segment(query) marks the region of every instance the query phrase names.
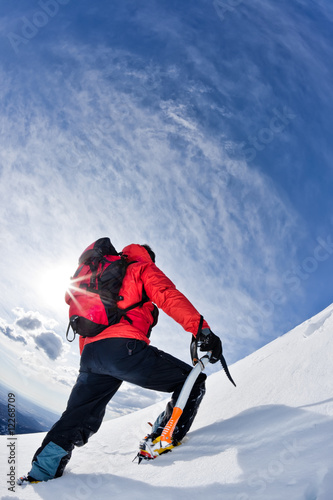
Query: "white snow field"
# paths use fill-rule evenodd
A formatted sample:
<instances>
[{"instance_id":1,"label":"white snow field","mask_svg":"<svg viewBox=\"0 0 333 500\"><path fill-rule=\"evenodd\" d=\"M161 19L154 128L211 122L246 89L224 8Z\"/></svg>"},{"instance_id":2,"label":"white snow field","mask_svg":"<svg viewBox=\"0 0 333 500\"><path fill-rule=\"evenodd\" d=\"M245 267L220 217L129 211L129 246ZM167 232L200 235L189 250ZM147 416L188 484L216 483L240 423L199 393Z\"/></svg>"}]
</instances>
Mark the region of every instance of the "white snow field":
<instances>
[{"instance_id":1,"label":"white snow field","mask_svg":"<svg viewBox=\"0 0 333 500\"><path fill-rule=\"evenodd\" d=\"M1 496L3 500L24 499L67 500L71 499L118 500L157 498L162 500L175 498L192 500L205 498L229 500L263 499L268 500L333 500L333 304L327 309L229 368L238 388L232 385L222 371L208 377L206 394L194 424L183 445L153 461L138 464L132 462L140 440L149 429L146 421L153 421L165 405L161 403L114 420L103 423L100 430L85 447L76 449L63 477L52 481L23 487L15 486L15 492L9 491L6 483L9 466L7 461L10 437L1 436ZM31 458L45 434L17 435L15 476L25 474L29 469Z\"/></svg>"}]
</instances>

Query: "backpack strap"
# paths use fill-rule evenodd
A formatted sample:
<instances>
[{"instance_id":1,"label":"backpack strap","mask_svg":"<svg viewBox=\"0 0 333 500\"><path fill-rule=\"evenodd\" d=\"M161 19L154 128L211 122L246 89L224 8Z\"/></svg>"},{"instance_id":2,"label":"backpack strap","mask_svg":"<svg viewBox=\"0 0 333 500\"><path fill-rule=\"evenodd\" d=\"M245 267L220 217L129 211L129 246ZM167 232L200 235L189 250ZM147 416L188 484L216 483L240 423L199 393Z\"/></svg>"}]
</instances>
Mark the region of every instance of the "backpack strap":
<instances>
[{"instance_id":1,"label":"backpack strap","mask_svg":"<svg viewBox=\"0 0 333 500\"><path fill-rule=\"evenodd\" d=\"M142 288L142 299L134 304L124 309L122 309L118 308L119 312L120 312L120 316L125 318L131 324L132 324L132 320L127 316L127 312L138 307L142 307L144 303L148 302L150 300L146 292L145 293L144 285ZM131 261L130 265L132 263Z\"/></svg>"}]
</instances>

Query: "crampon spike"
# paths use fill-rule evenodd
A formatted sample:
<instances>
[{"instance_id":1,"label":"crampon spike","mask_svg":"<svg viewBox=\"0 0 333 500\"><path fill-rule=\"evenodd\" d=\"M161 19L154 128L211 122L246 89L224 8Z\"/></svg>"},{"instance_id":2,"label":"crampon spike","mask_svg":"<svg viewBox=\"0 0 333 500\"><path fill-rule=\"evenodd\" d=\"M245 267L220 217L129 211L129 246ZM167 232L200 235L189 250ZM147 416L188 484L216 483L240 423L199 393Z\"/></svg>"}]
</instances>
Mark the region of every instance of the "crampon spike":
<instances>
[{"instance_id":1,"label":"crampon spike","mask_svg":"<svg viewBox=\"0 0 333 500\"><path fill-rule=\"evenodd\" d=\"M132 461L133 462L135 462L137 459L139 465L143 459L144 458L140 456L140 452L138 453L137 454Z\"/></svg>"}]
</instances>

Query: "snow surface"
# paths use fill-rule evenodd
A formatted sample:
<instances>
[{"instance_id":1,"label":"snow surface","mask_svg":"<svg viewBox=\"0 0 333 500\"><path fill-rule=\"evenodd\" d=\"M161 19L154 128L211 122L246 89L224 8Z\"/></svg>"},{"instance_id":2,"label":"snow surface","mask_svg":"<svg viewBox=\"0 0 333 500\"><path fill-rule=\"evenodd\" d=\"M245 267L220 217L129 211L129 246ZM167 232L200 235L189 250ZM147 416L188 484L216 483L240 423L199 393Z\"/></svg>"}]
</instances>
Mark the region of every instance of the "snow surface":
<instances>
[{"instance_id":1,"label":"snow surface","mask_svg":"<svg viewBox=\"0 0 333 500\"><path fill-rule=\"evenodd\" d=\"M100 431L82 448L76 449L63 477L49 482L15 488L15 492L8 491L5 482L9 467L5 458L1 459L0 470L2 500L25 499L65 500L74 499L117 500L157 498L161 500L175 498L192 500L206 498L229 500L332 500L333 496L333 304L316 316L232 366L230 370L238 388L232 385L222 371L208 377L206 394L194 424L183 445L172 452L153 461L138 465L132 462L140 440L149 429L146 421L152 421L164 407L164 402L102 424ZM29 470L31 458L45 434L17 435L17 475L25 474ZM7 437L2 436L0 440L2 455L7 443Z\"/></svg>"}]
</instances>

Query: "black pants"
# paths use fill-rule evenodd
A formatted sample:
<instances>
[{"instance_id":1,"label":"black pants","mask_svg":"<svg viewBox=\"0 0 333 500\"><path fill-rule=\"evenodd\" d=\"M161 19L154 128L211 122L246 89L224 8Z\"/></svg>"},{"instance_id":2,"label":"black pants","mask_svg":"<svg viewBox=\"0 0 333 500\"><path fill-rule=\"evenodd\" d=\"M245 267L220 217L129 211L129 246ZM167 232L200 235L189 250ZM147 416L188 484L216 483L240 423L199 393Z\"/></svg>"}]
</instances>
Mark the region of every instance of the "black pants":
<instances>
[{"instance_id":1,"label":"black pants","mask_svg":"<svg viewBox=\"0 0 333 500\"><path fill-rule=\"evenodd\" d=\"M75 446L84 446L92 434L96 433L102 423L106 406L124 381L149 389L173 394L165 410L158 418L155 428L159 434L169 419L178 396L187 377L193 367L164 352L141 341L119 338L111 338L94 342L85 346L81 358L80 373L69 398L66 410L47 434L42 444L33 457L33 465L30 475L36 479L45 480L61 476ZM205 392L205 383L206 375L201 372L195 384L173 435L175 439L180 441L188 431L193 421Z\"/></svg>"}]
</instances>

